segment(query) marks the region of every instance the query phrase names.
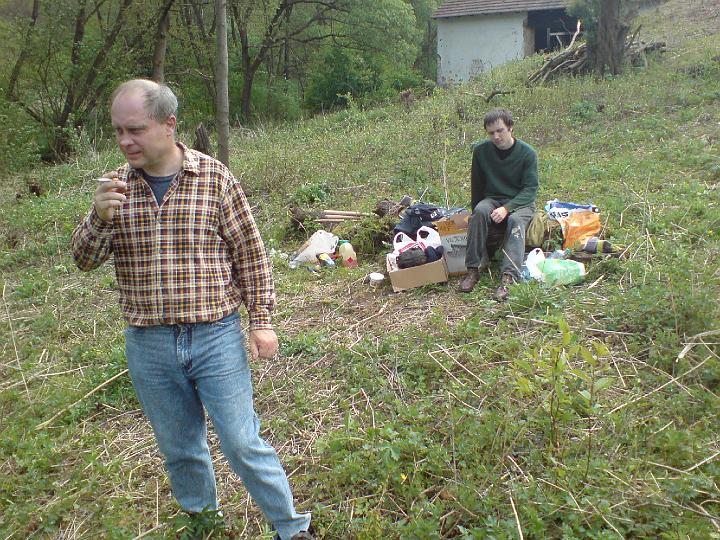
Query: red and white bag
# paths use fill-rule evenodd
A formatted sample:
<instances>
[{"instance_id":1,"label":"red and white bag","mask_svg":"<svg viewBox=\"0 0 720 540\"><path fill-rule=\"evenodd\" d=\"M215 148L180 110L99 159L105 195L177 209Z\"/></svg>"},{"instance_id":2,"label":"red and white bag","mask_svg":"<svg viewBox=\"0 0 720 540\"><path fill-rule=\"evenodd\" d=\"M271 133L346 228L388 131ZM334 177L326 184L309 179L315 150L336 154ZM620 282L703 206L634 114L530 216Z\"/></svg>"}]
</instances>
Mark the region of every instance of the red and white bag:
<instances>
[{"instance_id":1,"label":"red and white bag","mask_svg":"<svg viewBox=\"0 0 720 540\"><path fill-rule=\"evenodd\" d=\"M395 236L393 240L393 247L394 249L393 254L396 256L405 251L414 247L420 247L418 243L414 240L402 232L398 232Z\"/></svg>"},{"instance_id":2,"label":"red and white bag","mask_svg":"<svg viewBox=\"0 0 720 540\"><path fill-rule=\"evenodd\" d=\"M417 242L423 250L427 249L428 247L437 248L441 246L441 239L438 231L430 227L426 226L423 226L418 229L417 234Z\"/></svg>"}]
</instances>

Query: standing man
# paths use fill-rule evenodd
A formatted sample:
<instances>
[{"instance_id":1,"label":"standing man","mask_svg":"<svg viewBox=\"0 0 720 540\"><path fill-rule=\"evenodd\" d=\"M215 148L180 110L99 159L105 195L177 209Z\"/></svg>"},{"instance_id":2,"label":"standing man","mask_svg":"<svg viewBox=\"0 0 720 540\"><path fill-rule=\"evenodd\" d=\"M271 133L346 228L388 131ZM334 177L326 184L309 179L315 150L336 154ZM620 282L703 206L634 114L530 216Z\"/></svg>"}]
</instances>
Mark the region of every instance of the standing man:
<instances>
[{"instance_id":1,"label":"standing man","mask_svg":"<svg viewBox=\"0 0 720 540\"><path fill-rule=\"evenodd\" d=\"M275 298L271 269L264 246L240 184L222 163L175 141L177 99L168 87L146 80L131 80L120 85L112 97L111 118L119 146L128 163L103 177L96 190L92 210L72 234L72 252L79 269L87 271L98 267L113 254L122 311L129 324L125 334L128 365L135 391L152 426L169 475L173 493L184 510L191 513L217 508L215 477L207 442L206 409L220 438L222 451L282 540L313 539L309 532L310 514L296 514L288 480L274 449L259 436L259 420L253 409L251 377L237 309L243 303L247 308L250 325L248 346L253 358L273 358L279 344L270 321Z\"/></svg>"},{"instance_id":2,"label":"standing man","mask_svg":"<svg viewBox=\"0 0 720 540\"><path fill-rule=\"evenodd\" d=\"M537 159L535 150L529 145L513 136L514 121L510 112L504 109L495 109L485 115L483 125L490 139L476 145L473 152L471 171L471 195L473 212L469 222L466 261L467 272L459 283L458 291L467 293L472 291L479 279L479 272L488 268L490 263L487 248L488 229L491 223L500 224L506 221L507 225L502 250L501 282L493 297L499 302L508 298L508 285L519 281L525 250L525 236L527 227L535 212L535 202L538 186Z\"/></svg>"}]
</instances>

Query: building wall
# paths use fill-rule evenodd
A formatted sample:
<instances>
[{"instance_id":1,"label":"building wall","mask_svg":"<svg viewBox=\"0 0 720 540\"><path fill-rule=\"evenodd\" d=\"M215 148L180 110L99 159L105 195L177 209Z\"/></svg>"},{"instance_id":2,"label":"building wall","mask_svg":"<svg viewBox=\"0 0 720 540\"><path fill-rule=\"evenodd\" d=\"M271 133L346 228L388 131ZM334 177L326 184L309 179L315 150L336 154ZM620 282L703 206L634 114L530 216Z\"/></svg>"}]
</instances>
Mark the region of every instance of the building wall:
<instances>
[{"instance_id":1,"label":"building wall","mask_svg":"<svg viewBox=\"0 0 720 540\"><path fill-rule=\"evenodd\" d=\"M527 12L480 16L457 17L438 19L438 84L443 85L468 81L483 72L511 60L524 57L526 53L524 34Z\"/></svg>"}]
</instances>

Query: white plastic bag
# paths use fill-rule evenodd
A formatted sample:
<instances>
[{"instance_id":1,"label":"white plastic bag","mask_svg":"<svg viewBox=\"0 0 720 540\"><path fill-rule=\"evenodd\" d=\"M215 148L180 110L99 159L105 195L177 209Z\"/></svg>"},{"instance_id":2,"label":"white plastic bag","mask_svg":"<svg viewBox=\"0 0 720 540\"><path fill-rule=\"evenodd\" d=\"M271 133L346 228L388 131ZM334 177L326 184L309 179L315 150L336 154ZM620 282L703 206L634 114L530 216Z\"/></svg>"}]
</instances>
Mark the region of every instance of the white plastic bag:
<instances>
[{"instance_id":1,"label":"white plastic bag","mask_svg":"<svg viewBox=\"0 0 720 540\"><path fill-rule=\"evenodd\" d=\"M388 272L393 272L399 270L399 268L397 264L397 255L394 253L388 253L386 256L386 264Z\"/></svg>"},{"instance_id":2,"label":"white plastic bag","mask_svg":"<svg viewBox=\"0 0 720 540\"><path fill-rule=\"evenodd\" d=\"M525 264L531 277L536 280L543 281L542 268L542 264L545 260L544 252L539 248L535 248L529 252L526 259Z\"/></svg>"},{"instance_id":3,"label":"white plastic bag","mask_svg":"<svg viewBox=\"0 0 720 540\"><path fill-rule=\"evenodd\" d=\"M423 226L418 229L417 234L417 241L421 248L424 250L429 247L437 248L441 246L441 239L438 231L430 227L426 226Z\"/></svg>"},{"instance_id":4,"label":"white plastic bag","mask_svg":"<svg viewBox=\"0 0 720 540\"><path fill-rule=\"evenodd\" d=\"M398 232L393 239L393 254L396 256L405 251L411 248L419 246L417 242L402 232Z\"/></svg>"},{"instance_id":5,"label":"white plastic bag","mask_svg":"<svg viewBox=\"0 0 720 540\"><path fill-rule=\"evenodd\" d=\"M317 262L317 255L323 253L332 254L335 252L339 239L335 234L322 230L318 230L304 243L301 246L291 260L290 265L293 268L297 267L298 265Z\"/></svg>"}]
</instances>

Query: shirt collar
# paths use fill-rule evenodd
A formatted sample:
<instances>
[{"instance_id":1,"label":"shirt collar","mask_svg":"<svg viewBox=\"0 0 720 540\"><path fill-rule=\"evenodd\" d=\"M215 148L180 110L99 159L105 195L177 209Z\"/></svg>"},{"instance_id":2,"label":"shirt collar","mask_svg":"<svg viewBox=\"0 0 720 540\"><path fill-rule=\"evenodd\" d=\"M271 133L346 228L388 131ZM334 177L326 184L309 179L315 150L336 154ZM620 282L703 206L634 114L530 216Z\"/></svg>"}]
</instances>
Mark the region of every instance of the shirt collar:
<instances>
[{"instance_id":1,"label":"shirt collar","mask_svg":"<svg viewBox=\"0 0 720 540\"><path fill-rule=\"evenodd\" d=\"M175 145L183 151L183 161L181 173L188 173L198 177L200 170L200 165L196 154L189 149L183 142L176 141ZM131 166L129 166L129 176L136 178L142 178L142 171Z\"/></svg>"}]
</instances>

